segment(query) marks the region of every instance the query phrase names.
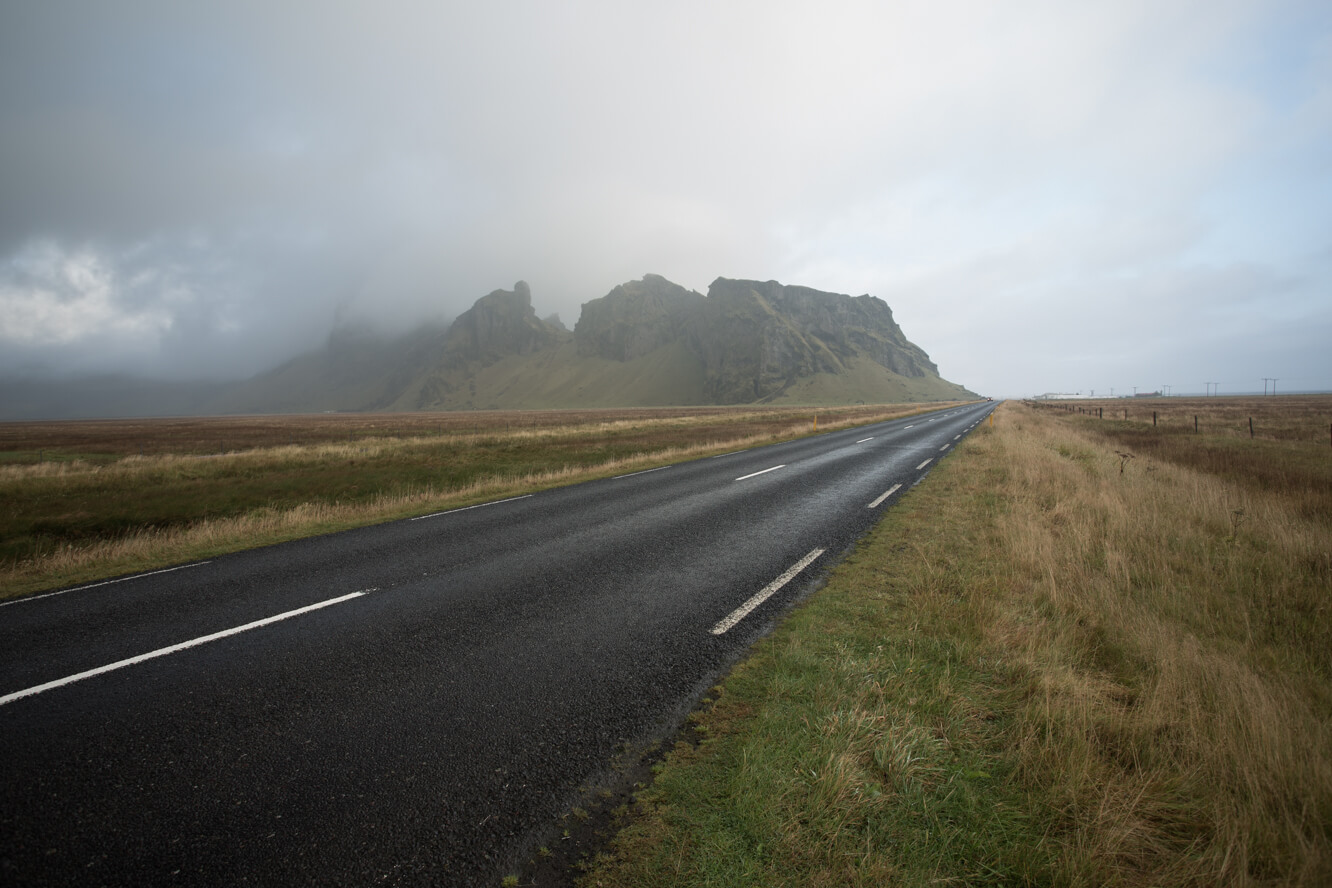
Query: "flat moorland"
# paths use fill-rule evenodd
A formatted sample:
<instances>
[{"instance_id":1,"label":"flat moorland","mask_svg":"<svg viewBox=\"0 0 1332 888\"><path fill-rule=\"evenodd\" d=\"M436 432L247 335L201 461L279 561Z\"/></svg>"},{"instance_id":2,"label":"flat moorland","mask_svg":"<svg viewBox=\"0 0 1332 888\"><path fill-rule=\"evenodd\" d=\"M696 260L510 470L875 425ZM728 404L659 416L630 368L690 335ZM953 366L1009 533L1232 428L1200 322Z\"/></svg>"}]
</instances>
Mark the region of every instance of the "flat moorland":
<instances>
[{"instance_id":1,"label":"flat moorland","mask_svg":"<svg viewBox=\"0 0 1332 888\"><path fill-rule=\"evenodd\" d=\"M404 414L341 414L0 424L0 597L143 570L252 546L377 522L640 467L812 433L816 414L820 430L865 423L940 407L936 404L819 408L688 408Z\"/></svg>"},{"instance_id":2,"label":"flat moorland","mask_svg":"<svg viewBox=\"0 0 1332 888\"><path fill-rule=\"evenodd\" d=\"M1205 434L1217 437L1251 437L1251 419L1253 439L1311 441L1332 444L1332 394L1312 394L1308 395L1184 397L1025 402L1033 409L1099 418L1108 421L1119 421L1141 429L1150 426L1162 433L1181 434Z\"/></svg>"},{"instance_id":3,"label":"flat moorland","mask_svg":"<svg viewBox=\"0 0 1332 888\"><path fill-rule=\"evenodd\" d=\"M25 463L67 459L110 460L135 455L215 455L263 448L348 443L369 439L399 440L492 435L532 431L567 435L613 431L625 439L637 438L670 444L691 443L711 436L729 437L787 429L795 420L812 417L811 408L696 407L623 409L437 412L369 414L348 413L58 421L0 423L0 463ZM820 409L819 414L829 421L880 415L884 408L880 405Z\"/></svg>"},{"instance_id":4,"label":"flat moorland","mask_svg":"<svg viewBox=\"0 0 1332 888\"><path fill-rule=\"evenodd\" d=\"M1130 404L1128 418L1007 402L908 494L814 594L716 688L692 721L693 741L670 752L609 851L587 864L586 886L689 884L787 886L989 884L1235 886L1332 884L1332 542L1329 426L1332 403L1272 400L1270 405L1227 403L1194 433L1192 415L1152 426L1149 406Z\"/></svg>"},{"instance_id":5,"label":"flat moorland","mask_svg":"<svg viewBox=\"0 0 1332 888\"><path fill-rule=\"evenodd\" d=\"M1225 397L1186 399L1153 399L1124 406L1124 401L1079 403L1079 408L1063 412L1082 421L1086 429L1134 457L1148 456L1215 475L1245 490L1280 493L1297 513L1332 525L1332 395ZM1063 408L1046 405L1037 409L1059 412Z\"/></svg>"}]
</instances>

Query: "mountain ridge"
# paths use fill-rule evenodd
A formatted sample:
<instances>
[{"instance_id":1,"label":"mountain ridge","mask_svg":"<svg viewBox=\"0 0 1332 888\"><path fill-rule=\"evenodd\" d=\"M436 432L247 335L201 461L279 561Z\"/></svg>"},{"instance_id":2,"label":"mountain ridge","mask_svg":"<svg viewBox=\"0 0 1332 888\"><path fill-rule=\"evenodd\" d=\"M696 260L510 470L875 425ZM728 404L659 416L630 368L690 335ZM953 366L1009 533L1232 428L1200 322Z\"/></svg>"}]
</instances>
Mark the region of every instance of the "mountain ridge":
<instances>
[{"instance_id":1,"label":"mountain ridge","mask_svg":"<svg viewBox=\"0 0 1332 888\"><path fill-rule=\"evenodd\" d=\"M926 352L906 337L885 301L867 294L853 297L780 282L716 278L705 296L651 273L585 303L571 331L555 316L539 319L526 281L484 295L449 324L425 324L397 337L335 330L323 346L241 382L202 388L193 409L183 409L180 396L171 402L171 414L352 412L583 407L685 406L717 404L886 402L969 399L975 394L942 378ZM6 397L0 386L0 419L41 418L13 414L33 410L33 398ZM122 415L101 382L105 413L89 412L86 394L75 411L50 412L61 417ZM119 399L142 415L143 397Z\"/></svg>"}]
</instances>

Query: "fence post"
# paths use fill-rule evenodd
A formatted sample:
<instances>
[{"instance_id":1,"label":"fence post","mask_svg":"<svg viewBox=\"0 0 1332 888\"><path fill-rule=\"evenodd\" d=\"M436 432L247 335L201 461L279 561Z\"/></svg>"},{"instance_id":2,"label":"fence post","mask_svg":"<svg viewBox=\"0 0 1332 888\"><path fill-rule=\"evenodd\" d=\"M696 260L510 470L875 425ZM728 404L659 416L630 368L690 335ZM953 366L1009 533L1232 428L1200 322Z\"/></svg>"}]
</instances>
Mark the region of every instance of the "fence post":
<instances>
[{"instance_id":1,"label":"fence post","mask_svg":"<svg viewBox=\"0 0 1332 888\"><path fill-rule=\"evenodd\" d=\"M1194 416L1195 424L1195 434L1199 433L1198 432L1198 419L1197 415Z\"/></svg>"},{"instance_id":2,"label":"fence post","mask_svg":"<svg viewBox=\"0 0 1332 888\"><path fill-rule=\"evenodd\" d=\"M1251 439L1254 437L1254 430L1252 417L1249 417L1249 427Z\"/></svg>"},{"instance_id":3,"label":"fence post","mask_svg":"<svg viewBox=\"0 0 1332 888\"><path fill-rule=\"evenodd\" d=\"M1153 422L1154 428L1157 424L1157 412L1153 410Z\"/></svg>"}]
</instances>

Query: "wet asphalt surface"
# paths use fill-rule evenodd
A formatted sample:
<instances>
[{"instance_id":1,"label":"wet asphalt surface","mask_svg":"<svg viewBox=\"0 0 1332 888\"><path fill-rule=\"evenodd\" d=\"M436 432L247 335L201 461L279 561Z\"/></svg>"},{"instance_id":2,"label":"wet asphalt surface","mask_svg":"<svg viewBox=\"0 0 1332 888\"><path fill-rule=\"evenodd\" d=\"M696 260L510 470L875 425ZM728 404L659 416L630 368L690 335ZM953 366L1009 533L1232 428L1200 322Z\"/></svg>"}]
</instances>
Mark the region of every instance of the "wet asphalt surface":
<instances>
[{"instance_id":1,"label":"wet asphalt surface","mask_svg":"<svg viewBox=\"0 0 1332 888\"><path fill-rule=\"evenodd\" d=\"M993 407L985 403L569 487L507 501L224 556L208 562L0 605L0 885L495 885L555 836L559 820L622 760L673 734L707 688L794 602L814 588L836 559ZM83 672L351 595L355 597L26 696L15 695ZM725 634L711 633L717 623L816 548L827 551ZM871 508L896 483L902 489Z\"/></svg>"}]
</instances>

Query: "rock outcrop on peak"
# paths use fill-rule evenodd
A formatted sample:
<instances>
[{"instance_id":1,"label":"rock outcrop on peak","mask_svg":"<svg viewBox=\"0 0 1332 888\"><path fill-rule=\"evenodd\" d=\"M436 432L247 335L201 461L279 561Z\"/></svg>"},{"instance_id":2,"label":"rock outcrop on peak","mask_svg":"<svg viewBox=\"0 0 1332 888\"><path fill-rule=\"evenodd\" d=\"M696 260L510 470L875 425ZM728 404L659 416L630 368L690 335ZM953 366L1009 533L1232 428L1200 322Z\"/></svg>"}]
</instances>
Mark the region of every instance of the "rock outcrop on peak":
<instances>
[{"instance_id":1,"label":"rock outcrop on peak","mask_svg":"<svg viewBox=\"0 0 1332 888\"><path fill-rule=\"evenodd\" d=\"M510 355L526 355L558 343L568 338L567 331L539 319L532 305L530 286L525 281L518 281L512 290L496 290L478 300L472 307L457 317L444 337L445 355L453 363L478 362L485 365Z\"/></svg>"},{"instance_id":2,"label":"rock outcrop on peak","mask_svg":"<svg viewBox=\"0 0 1332 888\"><path fill-rule=\"evenodd\" d=\"M710 287L703 311L691 327L691 340L707 368L709 392L718 403L742 403L776 398L799 379L821 373L837 374L847 371L849 361L864 357L902 377L937 376L937 368L924 351L906 339L886 303L869 295L855 297L777 283L718 278Z\"/></svg>"},{"instance_id":3,"label":"rock outcrop on peak","mask_svg":"<svg viewBox=\"0 0 1332 888\"><path fill-rule=\"evenodd\" d=\"M435 366L424 368L417 381L405 388L394 404L395 409L419 410L473 408L478 407L477 374L501 361L538 354L568 342L573 337L566 329L539 319L533 307L530 286L524 281L518 281L511 290L495 290L480 299L469 309L457 317L444 336L442 356Z\"/></svg>"},{"instance_id":4,"label":"rock outcrop on peak","mask_svg":"<svg viewBox=\"0 0 1332 888\"><path fill-rule=\"evenodd\" d=\"M579 355L628 363L674 343L680 345L701 364L707 402L729 404L769 401L782 396L801 381L822 374L847 374L855 363L868 360L896 376L920 380L938 377L937 368L922 349L906 339L886 302L868 295L855 297L777 283L719 278L713 282L706 297L654 274L616 287L605 296L585 303L574 335Z\"/></svg>"},{"instance_id":5,"label":"rock outcrop on peak","mask_svg":"<svg viewBox=\"0 0 1332 888\"><path fill-rule=\"evenodd\" d=\"M685 336L687 325L704 303L705 297L655 274L648 274L638 281L627 282L616 287L603 297L584 303L574 333L579 356L604 358L622 362L634 360Z\"/></svg>"}]
</instances>

